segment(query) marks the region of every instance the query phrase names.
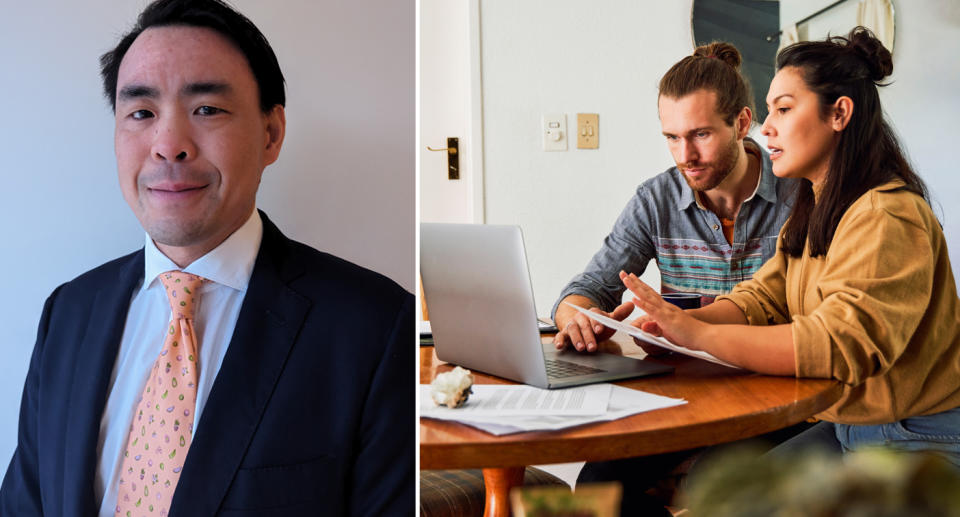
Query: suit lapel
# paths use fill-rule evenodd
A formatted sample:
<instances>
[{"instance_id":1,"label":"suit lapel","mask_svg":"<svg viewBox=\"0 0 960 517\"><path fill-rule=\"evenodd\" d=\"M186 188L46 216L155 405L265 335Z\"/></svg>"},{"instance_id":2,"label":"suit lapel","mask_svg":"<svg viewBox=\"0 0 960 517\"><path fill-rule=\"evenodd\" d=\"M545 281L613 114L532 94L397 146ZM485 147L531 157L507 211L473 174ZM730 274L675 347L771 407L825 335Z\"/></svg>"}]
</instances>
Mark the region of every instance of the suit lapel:
<instances>
[{"instance_id":1,"label":"suit lapel","mask_svg":"<svg viewBox=\"0 0 960 517\"><path fill-rule=\"evenodd\" d=\"M215 514L238 469L284 366L295 339L310 307L309 301L288 287L288 283L303 271L286 260L287 240L261 211L264 227L263 239L232 339L205 406L171 505L171 514L181 516Z\"/></svg>"},{"instance_id":2,"label":"suit lapel","mask_svg":"<svg viewBox=\"0 0 960 517\"><path fill-rule=\"evenodd\" d=\"M106 286L98 290L91 308L88 327L79 346L70 397L71 401L67 415L65 429L70 430L71 436L64 444L64 487L65 515L94 515L97 511L93 491L100 423L106 400L108 387L122 336L133 290L143 274L144 255L142 250L134 254L120 267L118 281L111 286Z\"/></svg>"}]
</instances>

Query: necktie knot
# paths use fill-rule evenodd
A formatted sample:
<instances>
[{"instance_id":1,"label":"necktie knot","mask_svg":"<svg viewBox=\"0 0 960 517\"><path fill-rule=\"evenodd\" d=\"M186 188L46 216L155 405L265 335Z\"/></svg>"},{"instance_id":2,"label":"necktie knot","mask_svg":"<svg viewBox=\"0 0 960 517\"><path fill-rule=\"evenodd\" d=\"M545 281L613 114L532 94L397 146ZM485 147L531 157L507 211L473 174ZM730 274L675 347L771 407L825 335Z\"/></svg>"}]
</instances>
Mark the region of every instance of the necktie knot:
<instances>
[{"instance_id":1,"label":"necktie knot","mask_svg":"<svg viewBox=\"0 0 960 517\"><path fill-rule=\"evenodd\" d=\"M198 288L207 280L196 275L179 271L167 271L158 277L166 289L166 293L172 310L172 319L193 319L196 295Z\"/></svg>"}]
</instances>

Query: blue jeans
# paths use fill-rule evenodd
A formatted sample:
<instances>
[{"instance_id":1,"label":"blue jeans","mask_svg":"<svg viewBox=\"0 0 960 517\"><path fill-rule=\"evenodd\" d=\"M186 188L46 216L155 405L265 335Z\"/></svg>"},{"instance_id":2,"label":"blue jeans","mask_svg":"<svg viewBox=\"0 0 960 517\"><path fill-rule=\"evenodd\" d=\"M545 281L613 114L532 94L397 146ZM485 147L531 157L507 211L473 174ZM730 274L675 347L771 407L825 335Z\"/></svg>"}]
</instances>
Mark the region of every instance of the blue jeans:
<instances>
[{"instance_id":1,"label":"blue jeans","mask_svg":"<svg viewBox=\"0 0 960 517\"><path fill-rule=\"evenodd\" d=\"M960 468L960 407L936 414L907 418L893 423L873 425L853 425L835 424L835 434L844 451L854 451L865 446L882 446L904 451L925 451L937 454Z\"/></svg>"},{"instance_id":2,"label":"blue jeans","mask_svg":"<svg viewBox=\"0 0 960 517\"><path fill-rule=\"evenodd\" d=\"M855 451L864 447L872 447L881 446L903 451L926 451L939 455L954 465L960 467L960 408L956 408L936 414L908 418L893 423L870 425L851 425L822 422L771 451L774 455L795 453L812 446L839 453Z\"/></svg>"}]
</instances>

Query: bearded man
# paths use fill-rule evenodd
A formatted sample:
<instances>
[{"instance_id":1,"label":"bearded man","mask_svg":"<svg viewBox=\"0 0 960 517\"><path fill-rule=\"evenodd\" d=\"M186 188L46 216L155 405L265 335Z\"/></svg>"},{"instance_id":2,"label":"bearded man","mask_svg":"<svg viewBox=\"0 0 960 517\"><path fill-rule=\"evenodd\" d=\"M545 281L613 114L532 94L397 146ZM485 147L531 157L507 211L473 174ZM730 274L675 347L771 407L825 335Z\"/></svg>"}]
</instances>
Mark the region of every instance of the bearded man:
<instances>
[{"instance_id":1,"label":"bearded man","mask_svg":"<svg viewBox=\"0 0 960 517\"><path fill-rule=\"evenodd\" d=\"M661 274L661 292L698 292L704 305L712 302L715 297L728 292L738 283L749 279L775 251L777 236L790 210L787 200L795 182L774 177L768 153L747 135L752 122L752 98L748 83L740 72L741 55L731 44L718 42L702 46L673 66L659 82L658 108L662 130L676 165L640 185L585 271L573 278L562 291L552 313L559 331L554 341L558 349L573 346L577 351L596 351L598 342L610 337L614 331L601 326L562 302L568 302L623 321L634 309L633 303L620 303L625 288L619 277L620 270L641 275L650 260L656 260ZM641 344L649 353L654 346Z\"/></svg>"}]
</instances>

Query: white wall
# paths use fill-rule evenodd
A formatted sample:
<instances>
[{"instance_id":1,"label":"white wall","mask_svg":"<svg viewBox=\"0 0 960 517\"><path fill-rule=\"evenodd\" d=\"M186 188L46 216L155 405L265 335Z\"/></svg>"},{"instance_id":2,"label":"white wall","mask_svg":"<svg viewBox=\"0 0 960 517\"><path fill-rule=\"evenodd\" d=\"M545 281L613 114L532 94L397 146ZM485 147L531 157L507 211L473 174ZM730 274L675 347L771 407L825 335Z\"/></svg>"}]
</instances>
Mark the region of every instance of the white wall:
<instances>
[{"instance_id":1,"label":"white wall","mask_svg":"<svg viewBox=\"0 0 960 517\"><path fill-rule=\"evenodd\" d=\"M639 183L673 165L660 130L657 112L657 82L670 66L692 50L689 1L658 2L627 0L608 0L588 3L577 0L546 0L507 2L492 0L481 3L481 16L486 222L493 224L519 224L523 229L539 315L547 314L564 284L586 265ZM574 133L577 113L599 113L599 150L577 149L573 138L566 152L542 152L540 136L541 113L566 112L569 131ZM644 276L659 285L658 274Z\"/></svg>"},{"instance_id":2,"label":"white wall","mask_svg":"<svg viewBox=\"0 0 960 517\"><path fill-rule=\"evenodd\" d=\"M675 62L692 51L689 1L666 2L550 0L511 2L490 0L481 3L486 223L517 224L523 227L539 314L547 314L564 284L585 266L638 184L673 165L660 131L656 108L658 78ZM943 207L942 220L954 263L960 264L960 178L956 171L957 122L960 118L960 3L949 0L895 1L897 25L894 84L883 91L883 103L915 165ZM565 112L572 129L578 111L600 114L600 149L541 152L539 137L540 115L545 112ZM647 272L648 280L656 280L658 275Z\"/></svg>"},{"instance_id":3,"label":"white wall","mask_svg":"<svg viewBox=\"0 0 960 517\"><path fill-rule=\"evenodd\" d=\"M31 2L3 2L0 26L0 97L4 103L0 136L0 204L4 211L0 232L4 237L0 266L5 275L0 303L0 353L0 476L15 446L19 400L43 302L53 288L92 267L142 246L143 233L118 191L113 150L113 116L101 93L97 59L130 27L146 1L104 0L43 0ZM287 136L280 158L264 175L258 203L288 236L388 275L409 290L414 290L414 99L414 1L350 0L265 2L254 0L232 0L266 35L277 54L287 81Z\"/></svg>"}]
</instances>

